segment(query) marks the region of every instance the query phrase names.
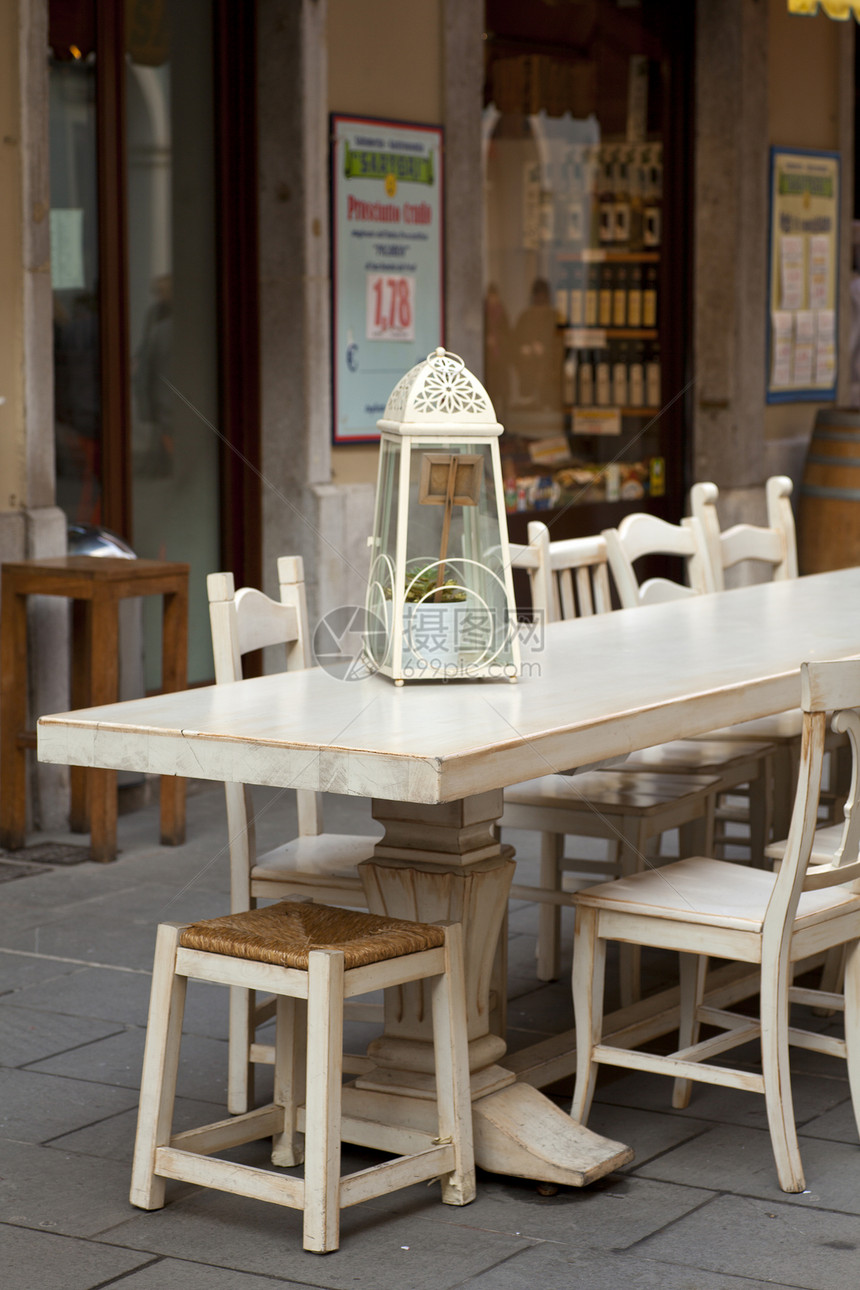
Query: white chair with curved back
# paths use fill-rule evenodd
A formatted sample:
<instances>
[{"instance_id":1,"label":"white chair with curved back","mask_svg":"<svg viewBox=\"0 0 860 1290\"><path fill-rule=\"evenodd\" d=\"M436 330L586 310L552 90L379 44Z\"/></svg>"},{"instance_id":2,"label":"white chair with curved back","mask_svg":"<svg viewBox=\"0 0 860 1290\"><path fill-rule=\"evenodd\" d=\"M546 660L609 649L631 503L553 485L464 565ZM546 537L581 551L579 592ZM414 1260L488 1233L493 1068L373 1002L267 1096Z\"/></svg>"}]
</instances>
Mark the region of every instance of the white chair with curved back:
<instances>
[{"instance_id":1,"label":"white chair with curved back","mask_svg":"<svg viewBox=\"0 0 860 1290\"><path fill-rule=\"evenodd\" d=\"M669 1075L674 1081L673 1105L681 1109L689 1104L691 1080L764 1094L780 1188L791 1193L803 1191L805 1183L798 1145L791 1091L789 1052L792 1045L846 1058L855 1119L860 1130L860 823L852 808L857 796L860 689L860 660L806 663L802 670L804 741L788 844L778 873L699 856L578 892L573 981L577 1042L577 1073L571 1116L586 1123L600 1064ZM678 951L681 971L679 1050L665 1056L602 1041L603 980L606 943L614 940ZM809 865L815 837L828 712L838 710L837 727L850 734L853 757L852 782L841 844L831 864ZM760 973L760 1007L758 1019L706 1004L704 992L707 956L755 965ZM793 987L793 964L841 946L846 950L845 996ZM790 1004L844 1009L845 1040L790 1025ZM748 1058L736 1069L711 1060L757 1037L761 1044L762 1074L751 1068ZM700 1025L715 1027L722 1033L699 1041Z\"/></svg>"},{"instance_id":2,"label":"white chair with curved back","mask_svg":"<svg viewBox=\"0 0 860 1290\"><path fill-rule=\"evenodd\" d=\"M571 883L595 882L608 874L634 872L644 864L648 845L668 830L680 828L683 852L711 847L714 792L720 781L713 773L632 772L622 769L550 774L505 790L501 827L540 833L540 886L513 885L510 897L539 903L538 978L549 981L559 976L561 907L572 903L572 892L561 885L566 872ZM598 537L550 541L546 525L533 521L528 527L528 546L511 546L511 565L529 572L534 609L550 623L562 618L585 617L612 610L604 541ZM564 855L565 836L601 838L609 843L606 859ZM639 993L638 955L622 953L621 985L623 1002L631 1002Z\"/></svg>"},{"instance_id":3,"label":"white chair with curved back","mask_svg":"<svg viewBox=\"0 0 860 1290\"><path fill-rule=\"evenodd\" d=\"M229 838L231 885L230 913L256 908L257 899L282 899L288 895L298 895L333 904L365 909L366 899L356 865L372 856L377 838L324 832L320 793L297 789L298 836L259 857L256 852L255 819L248 785L225 784ZM242 659L248 652L272 646L283 647L286 670L299 670L311 666L302 558L282 556L277 563L281 602L277 602L255 588L235 589L232 573L211 573L207 579L216 685L242 680ZM273 1064L274 1046L255 1042L255 1028L274 1014L271 1003L257 1007L252 992L234 987L230 994L228 1106L232 1113L246 1112L253 1099L253 1072L255 1063Z\"/></svg>"},{"instance_id":4,"label":"white chair with curved back","mask_svg":"<svg viewBox=\"0 0 860 1290\"><path fill-rule=\"evenodd\" d=\"M765 488L768 524L763 526L740 523L721 531L717 510L719 491L714 483L704 482L693 485L690 496L692 518L698 522L707 553L707 569L702 568L699 559L692 560L690 570L693 587L699 591L726 590L725 571L751 560L768 572L768 580L777 581L798 577L798 566L795 525L790 499L793 487L792 482L787 476L772 476L767 481Z\"/></svg>"}]
</instances>

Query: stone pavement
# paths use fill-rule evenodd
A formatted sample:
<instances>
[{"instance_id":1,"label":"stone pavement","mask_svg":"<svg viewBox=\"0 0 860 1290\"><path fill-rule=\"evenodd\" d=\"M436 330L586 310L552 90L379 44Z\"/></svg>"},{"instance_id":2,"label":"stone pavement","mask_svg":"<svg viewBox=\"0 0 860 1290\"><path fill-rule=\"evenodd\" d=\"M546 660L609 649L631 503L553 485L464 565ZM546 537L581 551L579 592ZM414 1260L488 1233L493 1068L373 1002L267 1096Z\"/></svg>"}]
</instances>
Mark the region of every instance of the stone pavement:
<instances>
[{"instance_id":1,"label":"stone pavement","mask_svg":"<svg viewBox=\"0 0 860 1290\"><path fill-rule=\"evenodd\" d=\"M155 805L120 818L120 856L113 865L65 864L0 856L0 947L0 1285L6 1290L269 1290L274 1287L328 1287L332 1290L497 1290L750 1290L755 1286L842 1290L860 1286L860 1154L844 1064L816 1054L795 1052L793 1085L808 1192L790 1197L777 1188L762 1098L699 1084L687 1112L671 1111L668 1082L645 1074L605 1073L590 1126L635 1148L634 1163L592 1187L542 1196L534 1182L479 1173L476 1203L461 1209L440 1205L437 1186L420 1185L343 1212L341 1251L323 1257L302 1253L299 1213L177 1183L168 1184L168 1205L149 1214L131 1208L127 1198L155 924L160 920L207 917L224 911L228 887L223 796L219 786L194 784L189 799L188 844L174 849L158 847ZM179 1127L216 1118L224 1099L226 991L194 982L189 992L177 1113ZM540 985L533 974L535 909L521 904L510 914L510 1047L572 1025L568 983ZM259 844L269 847L295 829L291 794L260 793ZM367 803L329 799L328 827L373 832ZM535 838L510 834L520 853L524 881L535 881ZM648 982L653 988L672 964L655 962ZM374 1153L345 1149L350 1168ZM557 1088L561 1106L570 1089ZM80 837L52 837L81 845Z\"/></svg>"}]
</instances>

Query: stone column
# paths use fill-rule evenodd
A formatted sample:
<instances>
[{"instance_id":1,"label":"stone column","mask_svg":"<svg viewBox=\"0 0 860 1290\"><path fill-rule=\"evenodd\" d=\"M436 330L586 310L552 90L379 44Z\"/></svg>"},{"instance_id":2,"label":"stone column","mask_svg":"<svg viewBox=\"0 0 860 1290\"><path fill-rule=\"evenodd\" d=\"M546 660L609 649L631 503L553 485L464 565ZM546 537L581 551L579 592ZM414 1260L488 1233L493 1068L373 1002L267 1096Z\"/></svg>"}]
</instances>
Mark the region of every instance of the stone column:
<instances>
[{"instance_id":1,"label":"stone column","mask_svg":"<svg viewBox=\"0 0 860 1290\"><path fill-rule=\"evenodd\" d=\"M64 553L66 546L66 518L55 506L52 323L50 260L47 30L48 0L15 0L0 7L0 562ZM64 709L68 706L67 602L47 600L32 604L29 659L20 661L23 685L28 671L33 713ZM54 827L64 819L67 806L68 769L43 765L33 777L33 816L41 827Z\"/></svg>"}]
</instances>

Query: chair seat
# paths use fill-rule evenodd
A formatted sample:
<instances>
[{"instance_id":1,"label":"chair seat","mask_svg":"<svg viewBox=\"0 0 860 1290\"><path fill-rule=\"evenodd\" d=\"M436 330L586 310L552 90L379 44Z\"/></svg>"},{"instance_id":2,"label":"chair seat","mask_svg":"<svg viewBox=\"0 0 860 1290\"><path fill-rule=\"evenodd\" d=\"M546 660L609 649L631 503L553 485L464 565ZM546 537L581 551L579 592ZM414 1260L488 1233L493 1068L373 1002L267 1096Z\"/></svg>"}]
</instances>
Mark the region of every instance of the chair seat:
<instances>
[{"instance_id":1,"label":"chair seat","mask_svg":"<svg viewBox=\"0 0 860 1290\"><path fill-rule=\"evenodd\" d=\"M355 869L360 862L372 857L378 838L369 836L324 833L316 835L304 835L264 854L251 870L251 881L259 879L281 881L293 877L307 877L334 878L359 882Z\"/></svg>"},{"instance_id":2,"label":"chair seat","mask_svg":"<svg viewBox=\"0 0 860 1290\"><path fill-rule=\"evenodd\" d=\"M718 775L749 765L752 772L756 760L768 754L772 749L772 745L764 741L737 741L718 739L697 740L685 739L670 741L629 755L624 764L624 770L644 769L671 773L684 771Z\"/></svg>"},{"instance_id":3,"label":"chair seat","mask_svg":"<svg viewBox=\"0 0 860 1290\"><path fill-rule=\"evenodd\" d=\"M576 903L626 914L666 918L670 920L761 933L766 908L774 887L775 875L768 871L741 867L730 862L700 857L691 857L659 868L646 870L586 889L575 896ZM794 929L801 930L843 908L845 913L860 911L860 896L853 895L843 887L836 886L802 893Z\"/></svg>"},{"instance_id":4,"label":"chair seat","mask_svg":"<svg viewBox=\"0 0 860 1290\"><path fill-rule=\"evenodd\" d=\"M445 939L442 927L350 910L299 902L285 903L204 920L183 928L178 943L187 948L307 971L309 954L315 950L336 950L343 953L345 970L442 946Z\"/></svg>"},{"instance_id":5,"label":"chair seat","mask_svg":"<svg viewBox=\"0 0 860 1290\"><path fill-rule=\"evenodd\" d=\"M792 709L787 711L709 732L707 739L733 740L760 739L770 742L787 742L798 740L802 734L803 716L801 709Z\"/></svg>"},{"instance_id":6,"label":"chair seat","mask_svg":"<svg viewBox=\"0 0 860 1290\"><path fill-rule=\"evenodd\" d=\"M580 811L596 805L607 815L652 814L669 804L690 796L705 795L714 788L718 780L704 775L681 775L641 773L629 774L624 771L595 771L573 776L553 775L524 782L505 789L505 805L563 808Z\"/></svg>"},{"instance_id":7,"label":"chair seat","mask_svg":"<svg viewBox=\"0 0 860 1290\"><path fill-rule=\"evenodd\" d=\"M831 864L844 832L844 823L840 823L820 828L815 831L809 865ZM787 845L787 838L770 844L765 850L765 854L768 858L782 861Z\"/></svg>"}]
</instances>

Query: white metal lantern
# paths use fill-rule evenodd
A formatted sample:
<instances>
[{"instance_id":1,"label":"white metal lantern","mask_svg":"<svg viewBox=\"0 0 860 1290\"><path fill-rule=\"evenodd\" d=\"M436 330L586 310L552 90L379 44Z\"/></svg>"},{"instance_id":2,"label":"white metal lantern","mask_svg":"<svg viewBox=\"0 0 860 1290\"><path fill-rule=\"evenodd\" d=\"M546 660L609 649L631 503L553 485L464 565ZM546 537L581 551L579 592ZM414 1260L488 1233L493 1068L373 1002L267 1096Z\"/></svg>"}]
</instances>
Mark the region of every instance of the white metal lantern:
<instances>
[{"instance_id":1,"label":"white metal lantern","mask_svg":"<svg viewBox=\"0 0 860 1290\"><path fill-rule=\"evenodd\" d=\"M516 679L520 666L498 439L502 432L488 394L459 357L439 348L407 373L392 390L379 426L381 437L364 649L370 666L395 680L473 678L491 676Z\"/></svg>"}]
</instances>

